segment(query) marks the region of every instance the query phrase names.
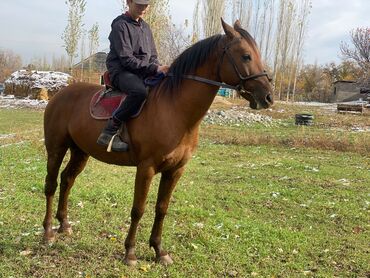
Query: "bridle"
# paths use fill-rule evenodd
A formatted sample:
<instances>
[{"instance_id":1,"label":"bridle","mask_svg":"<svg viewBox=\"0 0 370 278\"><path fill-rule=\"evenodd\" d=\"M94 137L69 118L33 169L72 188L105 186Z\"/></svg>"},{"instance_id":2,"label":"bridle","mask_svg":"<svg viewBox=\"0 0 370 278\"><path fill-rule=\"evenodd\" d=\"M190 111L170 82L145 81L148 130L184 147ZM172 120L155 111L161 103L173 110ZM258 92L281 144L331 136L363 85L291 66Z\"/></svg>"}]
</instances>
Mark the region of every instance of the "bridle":
<instances>
[{"instance_id":1,"label":"bridle","mask_svg":"<svg viewBox=\"0 0 370 278\"><path fill-rule=\"evenodd\" d=\"M271 79L268 74L265 70L263 72L251 75L250 76L247 72L247 76L243 76L240 72L232 56L229 51L230 47L235 43L232 41L224 46L222 54L217 70L217 77L221 82L216 81L197 76L193 75L184 75L181 77L188 79L193 80L212 85L219 86L225 88L232 89L238 91L240 95L244 96L252 94L246 90L244 86L244 83L249 80L254 80L260 77L266 76L271 83ZM239 79L239 84L235 86L223 82L221 77L220 72L223 62L225 55L228 59L230 63L233 67Z\"/></svg>"}]
</instances>

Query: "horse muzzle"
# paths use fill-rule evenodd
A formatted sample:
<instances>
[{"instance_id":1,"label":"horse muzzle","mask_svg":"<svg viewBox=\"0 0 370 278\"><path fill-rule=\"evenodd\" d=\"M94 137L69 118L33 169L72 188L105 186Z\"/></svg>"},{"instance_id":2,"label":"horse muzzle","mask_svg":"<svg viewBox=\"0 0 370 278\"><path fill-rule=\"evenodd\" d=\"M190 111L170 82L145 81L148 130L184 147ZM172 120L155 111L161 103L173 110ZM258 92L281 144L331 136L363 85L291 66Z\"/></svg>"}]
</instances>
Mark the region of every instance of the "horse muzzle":
<instances>
[{"instance_id":1,"label":"horse muzzle","mask_svg":"<svg viewBox=\"0 0 370 278\"><path fill-rule=\"evenodd\" d=\"M239 92L241 96L250 102L250 108L257 110L264 109L266 109L272 106L274 102L272 93L270 93L264 94L264 97L259 94L257 94L244 90L242 90Z\"/></svg>"}]
</instances>

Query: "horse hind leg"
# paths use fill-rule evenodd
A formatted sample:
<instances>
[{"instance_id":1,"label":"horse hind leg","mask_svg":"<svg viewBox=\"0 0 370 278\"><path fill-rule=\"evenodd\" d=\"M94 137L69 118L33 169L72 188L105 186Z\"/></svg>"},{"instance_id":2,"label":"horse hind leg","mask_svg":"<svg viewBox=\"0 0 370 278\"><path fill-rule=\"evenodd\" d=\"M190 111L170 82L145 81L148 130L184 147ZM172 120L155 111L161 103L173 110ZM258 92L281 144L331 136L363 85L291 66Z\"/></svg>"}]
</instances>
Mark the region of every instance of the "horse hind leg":
<instances>
[{"instance_id":1,"label":"horse hind leg","mask_svg":"<svg viewBox=\"0 0 370 278\"><path fill-rule=\"evenodd\" d=\"M68 148L68 147L64 146L53 150L48 149L47 166L47 174L45 180L45 186L44 191L46 199L46 212L45 217L43 222L44 232L43 241L46 243L52 243L55 239L55 234L52 227L52 214L53 200L54 196L57 186L57 180L60 167L64 157Z\"/></svg>"},{"instance_id":2,"label":"horse hind leg","mask_svg":"<svg viewBox=\"0 0 370 278\"><path fill-rule=\"evenodd\" d=\"M63 233L68 235L72 234L72 229L70 224L68 220L68 196L76 178L82 171L85 167L89 156L81 150L75 146L70 148L71 152L70 160L65 168L61 174L60 193L58 207L56 217L60 223L60 226L58 230L59 233Z\"/></svg>"}]
</instances>

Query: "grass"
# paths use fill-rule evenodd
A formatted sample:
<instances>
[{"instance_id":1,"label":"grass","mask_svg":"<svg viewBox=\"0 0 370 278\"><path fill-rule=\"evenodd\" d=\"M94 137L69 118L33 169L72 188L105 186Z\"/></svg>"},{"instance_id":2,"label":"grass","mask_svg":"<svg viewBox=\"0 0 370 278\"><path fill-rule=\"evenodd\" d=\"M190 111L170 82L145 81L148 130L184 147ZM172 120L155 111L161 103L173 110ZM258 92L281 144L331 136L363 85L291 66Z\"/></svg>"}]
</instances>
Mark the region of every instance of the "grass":
<instances>
[{"instance_id":1,"label":"grass","mask_svg":"<svg viewBox=\"0 0 370 278\"><path fill-rule=\"evenodd\" d=\"M324 150L330 150L344 152L353 152L365 155L370 154L370 133L361 130L370 130L370 110L363 114L338 114L330 109L321 107L296 105L279 102L271 109L258 111L258 113L270 116L277 121L270 126L260 124L256 124L252 126L244 126L242 125L235 127L212 125L202 129L203 135L217 143L245 145L263 145L304 148L306 147ZM296 113L308 113L314 115L314 125L309 127L305 126L296 126L294 123ZM214 105L215 109L227 109L232 105L239 105L243 103L237 99L228 104L221 102Z\"/></svg>"},{"instance_id":2,"label":"grass","mask_svg":"<svg viewBox=\"0 0 370 278\"><path fill-rule=\"evenodd\" d=\"M317 146L308 149L302 145L272 144L307 131L282 124L269 129L260 126L233 128L214 126L202 126L200 146L189 164L174 193L165 223L164 244L176 263L168 268L154 264L154 252L147 246L153 220L158 178L153 182L146 211L140 225L137 241L137 254L140 261L138 267L128 268L122 262L124 249L123 244L129 225L129 215L133 194L134 168L110 166L91 159L83 173L78 177L70 198L70 219L73 223L74 233L72 237L60 237L53 246L41 246L44 209L43 182L45 174L45 153L42 140L42 111L24 110L0 110L0 138L0 145L13 144L0 148L0 277L335 277L369 277L369 209L370 159L360 151L335 151ZM250 144L242 134L262 135L267 132L272 139L262 145ZM343 139L350 134L352 143L362 136L369 139L367 133L351 133L344 128ZM326 129L318 126L304 136L310 138ZM11 137L1 137L5 134L16 134ZM290 121L288 116L285 123Z\"/></svg>"}]
</instances>

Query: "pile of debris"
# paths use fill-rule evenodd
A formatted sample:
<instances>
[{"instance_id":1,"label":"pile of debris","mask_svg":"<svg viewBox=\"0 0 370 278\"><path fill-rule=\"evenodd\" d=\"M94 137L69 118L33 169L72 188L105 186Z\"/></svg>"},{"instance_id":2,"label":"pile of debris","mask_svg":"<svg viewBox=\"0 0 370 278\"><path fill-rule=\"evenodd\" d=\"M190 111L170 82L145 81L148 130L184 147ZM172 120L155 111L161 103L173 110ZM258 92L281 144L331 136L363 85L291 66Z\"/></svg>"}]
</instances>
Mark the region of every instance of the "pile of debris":
<instances>
[{"instance_id":1,"label":"pile of debris","mask_svg":"<svg viewBox=\"0 0 370 278\"><path fill-rule=\"evenodd\" d=\"M46 106L48 102L47 100L41 100L26 98L17 98L13 95L1 95L0 93L0 110L1 108L8 109L29 108L36 109L45 109Z\"/></svg>"},{"instance_id":2,"label":"pile of debris","mask_svg":"<svg viewBox=\"0 0 370 278\"><path fill-rule=\"evenodd\" d=\"M250 108L245 107L235 106L227 110L209 110L203 121L204 123L208 124L212 124L232 126L248 126L255 123L259 123L267 127L269 127L275 124L277 120L273 120L272 117L255 113L253 113L246 111Z\"/></svg>"},{"instance_id":3,"label":"pile of debris","mask_svg":"<svg viewBox=\"0 0 370 278\"><path fill-rule=\"evenodd\" d=\"M38 71L20 70L13 73L5 82L5 86L4 95L13 95L18 98L25 98L27 97L31 99L46 100L50 99L53 96L62 88L73 82L73 78L68 74L60 72L42 71Z\"/></svg>"}]
</instances>

